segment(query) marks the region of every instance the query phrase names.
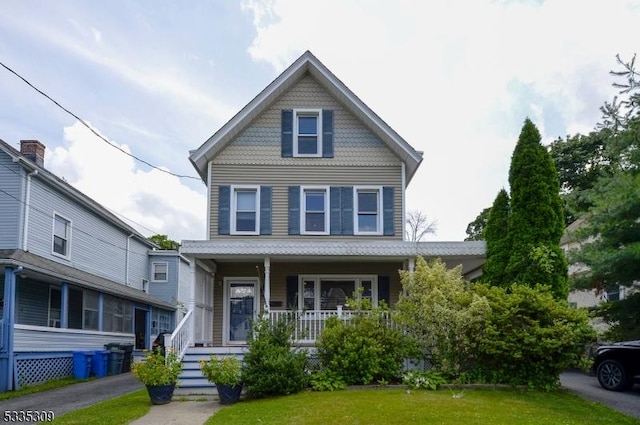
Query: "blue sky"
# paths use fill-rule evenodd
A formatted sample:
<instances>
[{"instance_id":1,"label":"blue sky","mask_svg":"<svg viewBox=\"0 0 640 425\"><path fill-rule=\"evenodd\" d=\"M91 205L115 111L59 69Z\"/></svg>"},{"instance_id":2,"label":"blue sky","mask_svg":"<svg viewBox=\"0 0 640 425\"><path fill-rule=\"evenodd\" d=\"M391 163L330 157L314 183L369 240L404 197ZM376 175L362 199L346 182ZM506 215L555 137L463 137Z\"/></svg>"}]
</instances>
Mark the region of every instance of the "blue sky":
<instances>
[{"instance_id":1,"label":"blue sky","mask_svg":"<svg viewBox=\"0 0 640 425\"><path fill-rule=\"evenodd\" d=\"M320 2L293 0L196 0L188 1L2 0L0 19L0 60L85 121L113 143L141 159L176 174L197 176L188 159L189 151L197 148L302 53L308 49L415 148L424 152L424 161L407 190L407 209L420 210L437 223L437 232L426 240L463 240L467 224L492 203L500 188L506 187L511 154L524 119L530 117L542 133L545 145L561 135L590 132L600 117L599 107L615 93L609 71L616 68L615 55L630 58L637 50L640 1L587 2L576 0L518 1L327 0ZM18 148L20 139L38 139L47 146L44 166L135 225L145 236L160 232L176 240L205 238L205 185L194 179L175 177L144 165L101 141L74 119L4 69L0 68L0 139Z\"/></svg>"}]
</instances>

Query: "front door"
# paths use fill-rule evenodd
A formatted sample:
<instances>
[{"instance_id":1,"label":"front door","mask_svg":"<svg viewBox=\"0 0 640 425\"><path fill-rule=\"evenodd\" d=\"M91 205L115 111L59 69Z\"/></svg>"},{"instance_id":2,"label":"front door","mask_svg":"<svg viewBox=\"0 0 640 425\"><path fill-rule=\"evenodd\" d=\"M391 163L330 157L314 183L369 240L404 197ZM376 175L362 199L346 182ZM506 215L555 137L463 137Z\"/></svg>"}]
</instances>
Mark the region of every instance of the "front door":
<instances>
[{"instance_id":1,"label":"front door","mask_svg":"<svg viewBox=\"0 0 640 425\"><path fill-rule=\"evenodd\" d=\"M258 309L259 291L259 287L256 279L230 279L225 281L225 330L225 342L228 344L245 344L248 339L252 321L256 316Z\"/></svg>"}]
</instances>

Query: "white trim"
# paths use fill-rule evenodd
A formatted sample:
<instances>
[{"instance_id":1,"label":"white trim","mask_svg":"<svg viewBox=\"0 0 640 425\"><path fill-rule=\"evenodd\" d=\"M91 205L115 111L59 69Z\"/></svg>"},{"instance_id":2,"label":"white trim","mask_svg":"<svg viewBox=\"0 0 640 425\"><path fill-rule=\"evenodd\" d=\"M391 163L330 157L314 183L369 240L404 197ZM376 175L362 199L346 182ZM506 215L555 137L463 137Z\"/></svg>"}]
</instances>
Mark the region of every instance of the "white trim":
<instances>
[{"instance_id":1,"label":"white trim","mask_svg":"<svg viewBox=\"0 0 640 425\"><path fill-rule=\"evenodd\" d=\"M53 215L52 223L51 246L51 251L52 255L62 258L66 259L70 259L71 247L72 221L68 218L60 214L54 210ZM66 253L62 254L55 252L54 248L55 238L55 234L56 218L58 217L66 222Z\"/></svg>"},{"instance_id":2,"label":"white trim","mask_svg":"<svg viewBox=\"0 0 640 425\"><path fill-rule=\"evenodd\" d=\"M68 328L57 328L33 325L15 324L13 328L17 329L34 331L52 333L62 333L77 334L92 335L109 336L116 337L131 336L135 336L135 333L130 333L108 332L93 330L78 329Z\"/></svg>"},{"instance_id":3,"label":"white trim","mask_svg":"<svg viewBox=\"0 0 640 425\"><path fill-rule=\"evenodd\" d=\"M156 283L167 283L169 279L169 264L168 262L160 261L153 261L151 264L151 282ZM166 277L163 281L163 279L155 279L155 268L159 265L165 265L166 267L166 272L165 270Z\"/></svg>"},{"instance_id":4,"label":"white trim","mask_svg":"<svg viewBox=\"0 0 640 425\"><path fill-rule=\"evenodd\" d=\"M354 206L353 210L354 218L354 235L383 235L383 229L383 190L382 186L354 186L353 191ZM367 192L377 192L378 197L377 201L377 222L376 224L377 230L373 232L369 231L360 231L358 217L359 213L358 200L358 191Z\"/></svg>"},{"instance_id":5,"label":"white trim","mask_svg":"<svg viewBox=\"0 0 640 425\"><path fill-rule=\"evenodd\" d=\"M307 235L328 235L329 233L330 218L329 213L330 213L329 202L330 202L329 195L329 186L300 186L300 234ZM306 231L306 200L305 191L317 192L324 191L324 231L320 232L314 231Z\"/></svg>"},{"instance_id":6,"label":"white trim","mask_svg":"<svg viewBox=\"0 0 640 425\"><path fill-rule=\"evenodd\" d=\"M230 194L230 234L235 235L259 235L260 227L260 185L231 185L230 188L231 193ZM255 191L255 224L254 231L236 231L236 208L237 204L236 199L236 193L239 191Z\"/></svg>"},{"instance_id":7,"label":"white trim","mask_svg":"<svg viewBox=\"0 0 640 425\"><path fill-rule=\"evenodd\" d=\"M322 157L322 132L323 128L322 123L322 109L293 109L293 157ZM312 116L317 117L317 133L316 154L302 154L298 152L298 138L299 134L298 129L298 115L307 116Z\"/></svg>"},{"instance_id":8,"label":"white trim","mask_svg":"<svg viewBox=\"0 0 640 425\"><path fill-rule=\"evenodd\" d=\"M314 281L314 310L322 310L321 305L321 294L320 289L321 285L321 281L325 280L342 281L354 281L354 291L357 291L361 287L362 281L371 281L372 285L371 292L372 304L374 307L378 305L378 275L354 274L324 274L320 275L298 275L298 298L297 303L300 310L304 305L304 281ZM346 294L347 297L352 297L354 294Z\"/></svg>"},{"instance_id":9,"label":"white trim","mask_svg":"<svg viewBox=\"0 0 640 425\"><path fill-rule=\"evenodd\" d=\"M212 187L211 179L212 165L212 161L208 161L207 168L207 178L205 182L207 191L206 195L207 199L206 198L207 203L206 210L207 214L206 215L206 220L205 237L207 240L210 236L211 226L211 209Z\"/></svg>"},{"instance_id":10,"label":"white trim","mask_svg":"<svg viewBox=\"0 0 640 425\"><path fill-rule=\"evenodd\" d=\"M261 300L259 279L256 277L223 277L223 306L222 341L224 346L246 345L246 341L229 341L229 330L230 332L229 324L230 320L229 303L230 300L229 295L229 287L232 283L253 284L255 289L254 296L254 318L258 317L260 298Z\"/></svg>"},{"instance_id":11,"label":"white trim","mask_svg":"<svg viewBox=\"0 0 640 425\"><path fill-rule=\"evenodd\" d=\"M408 240L406 232L406 201L406 165L404 161L401 164L401 194L402 192L401 200L402 228L402 237L404 241Z\"/></svg>"}]
</instances>

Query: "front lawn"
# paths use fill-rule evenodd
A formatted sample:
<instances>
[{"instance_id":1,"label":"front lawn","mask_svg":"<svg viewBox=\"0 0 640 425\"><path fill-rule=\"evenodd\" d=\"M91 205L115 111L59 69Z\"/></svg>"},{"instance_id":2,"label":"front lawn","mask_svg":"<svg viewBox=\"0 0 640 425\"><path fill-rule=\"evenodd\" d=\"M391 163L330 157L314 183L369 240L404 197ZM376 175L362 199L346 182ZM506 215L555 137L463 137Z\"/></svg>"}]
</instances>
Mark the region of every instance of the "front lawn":
<instances>
[{"instance_id":1,"label":"front lawn","mask_svg":"<svg viewBox=\"0 0 640 425\"><path fill-rule=\"evenodd\" d=\"M207 424L266 424L293 424L318 425L335 424L394 424L427 423L444 425L499 424L507 425L590 424L596 425L609 424L615 425L640 424L640 420L616 412L604 406L587 401L564 390L550 392L509 390L493 390L481 389L424 391L415 390L408 393L405 389L391 389L351 390L328 392L304 392L290 396L240 402L222 409L210 418Z\"/></svg>"}]
</instances>

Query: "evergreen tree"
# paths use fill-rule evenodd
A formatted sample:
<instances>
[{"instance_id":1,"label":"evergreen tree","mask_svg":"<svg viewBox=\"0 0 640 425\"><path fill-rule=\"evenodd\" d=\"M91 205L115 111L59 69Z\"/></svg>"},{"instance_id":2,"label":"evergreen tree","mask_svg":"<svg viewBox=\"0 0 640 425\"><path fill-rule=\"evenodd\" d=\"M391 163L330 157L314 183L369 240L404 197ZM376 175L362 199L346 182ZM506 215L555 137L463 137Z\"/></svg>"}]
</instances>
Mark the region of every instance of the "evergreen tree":
<instances>
[{"instance_id":1,"label":"evergreen tree","mask_svg":"<svg viewBox=\"0 0 640 425\"><path fill-rule=\"evenodd\" d=\"M483 267L483 281L487 282L492 285L505 287L510 286L511 282L506 279L506 270L510 256L510 241L508 232L509 204L509 196L506 190L502 189L498 194L490 210L484 231L486 241L487 259Z\"/></svg>"},{"instance_id":2,"label":"evergreen tree","mask_svg":"<svg viewBox=\"0 0 640 425\"><path fill-rule=\"evenodd\" d=\"M512 156L509 174L509 181L511 192L511 199L508 230L510 242L510 256L506 271L508 280L532 286L539 285L549 286L557 299L567 299L568 292L567 261L559 245L565 227L563 202L560 197L560 187L557 169L550 155L542 145L540 133L533 123L527 117Z\"/></svg>"}]
</instances>

